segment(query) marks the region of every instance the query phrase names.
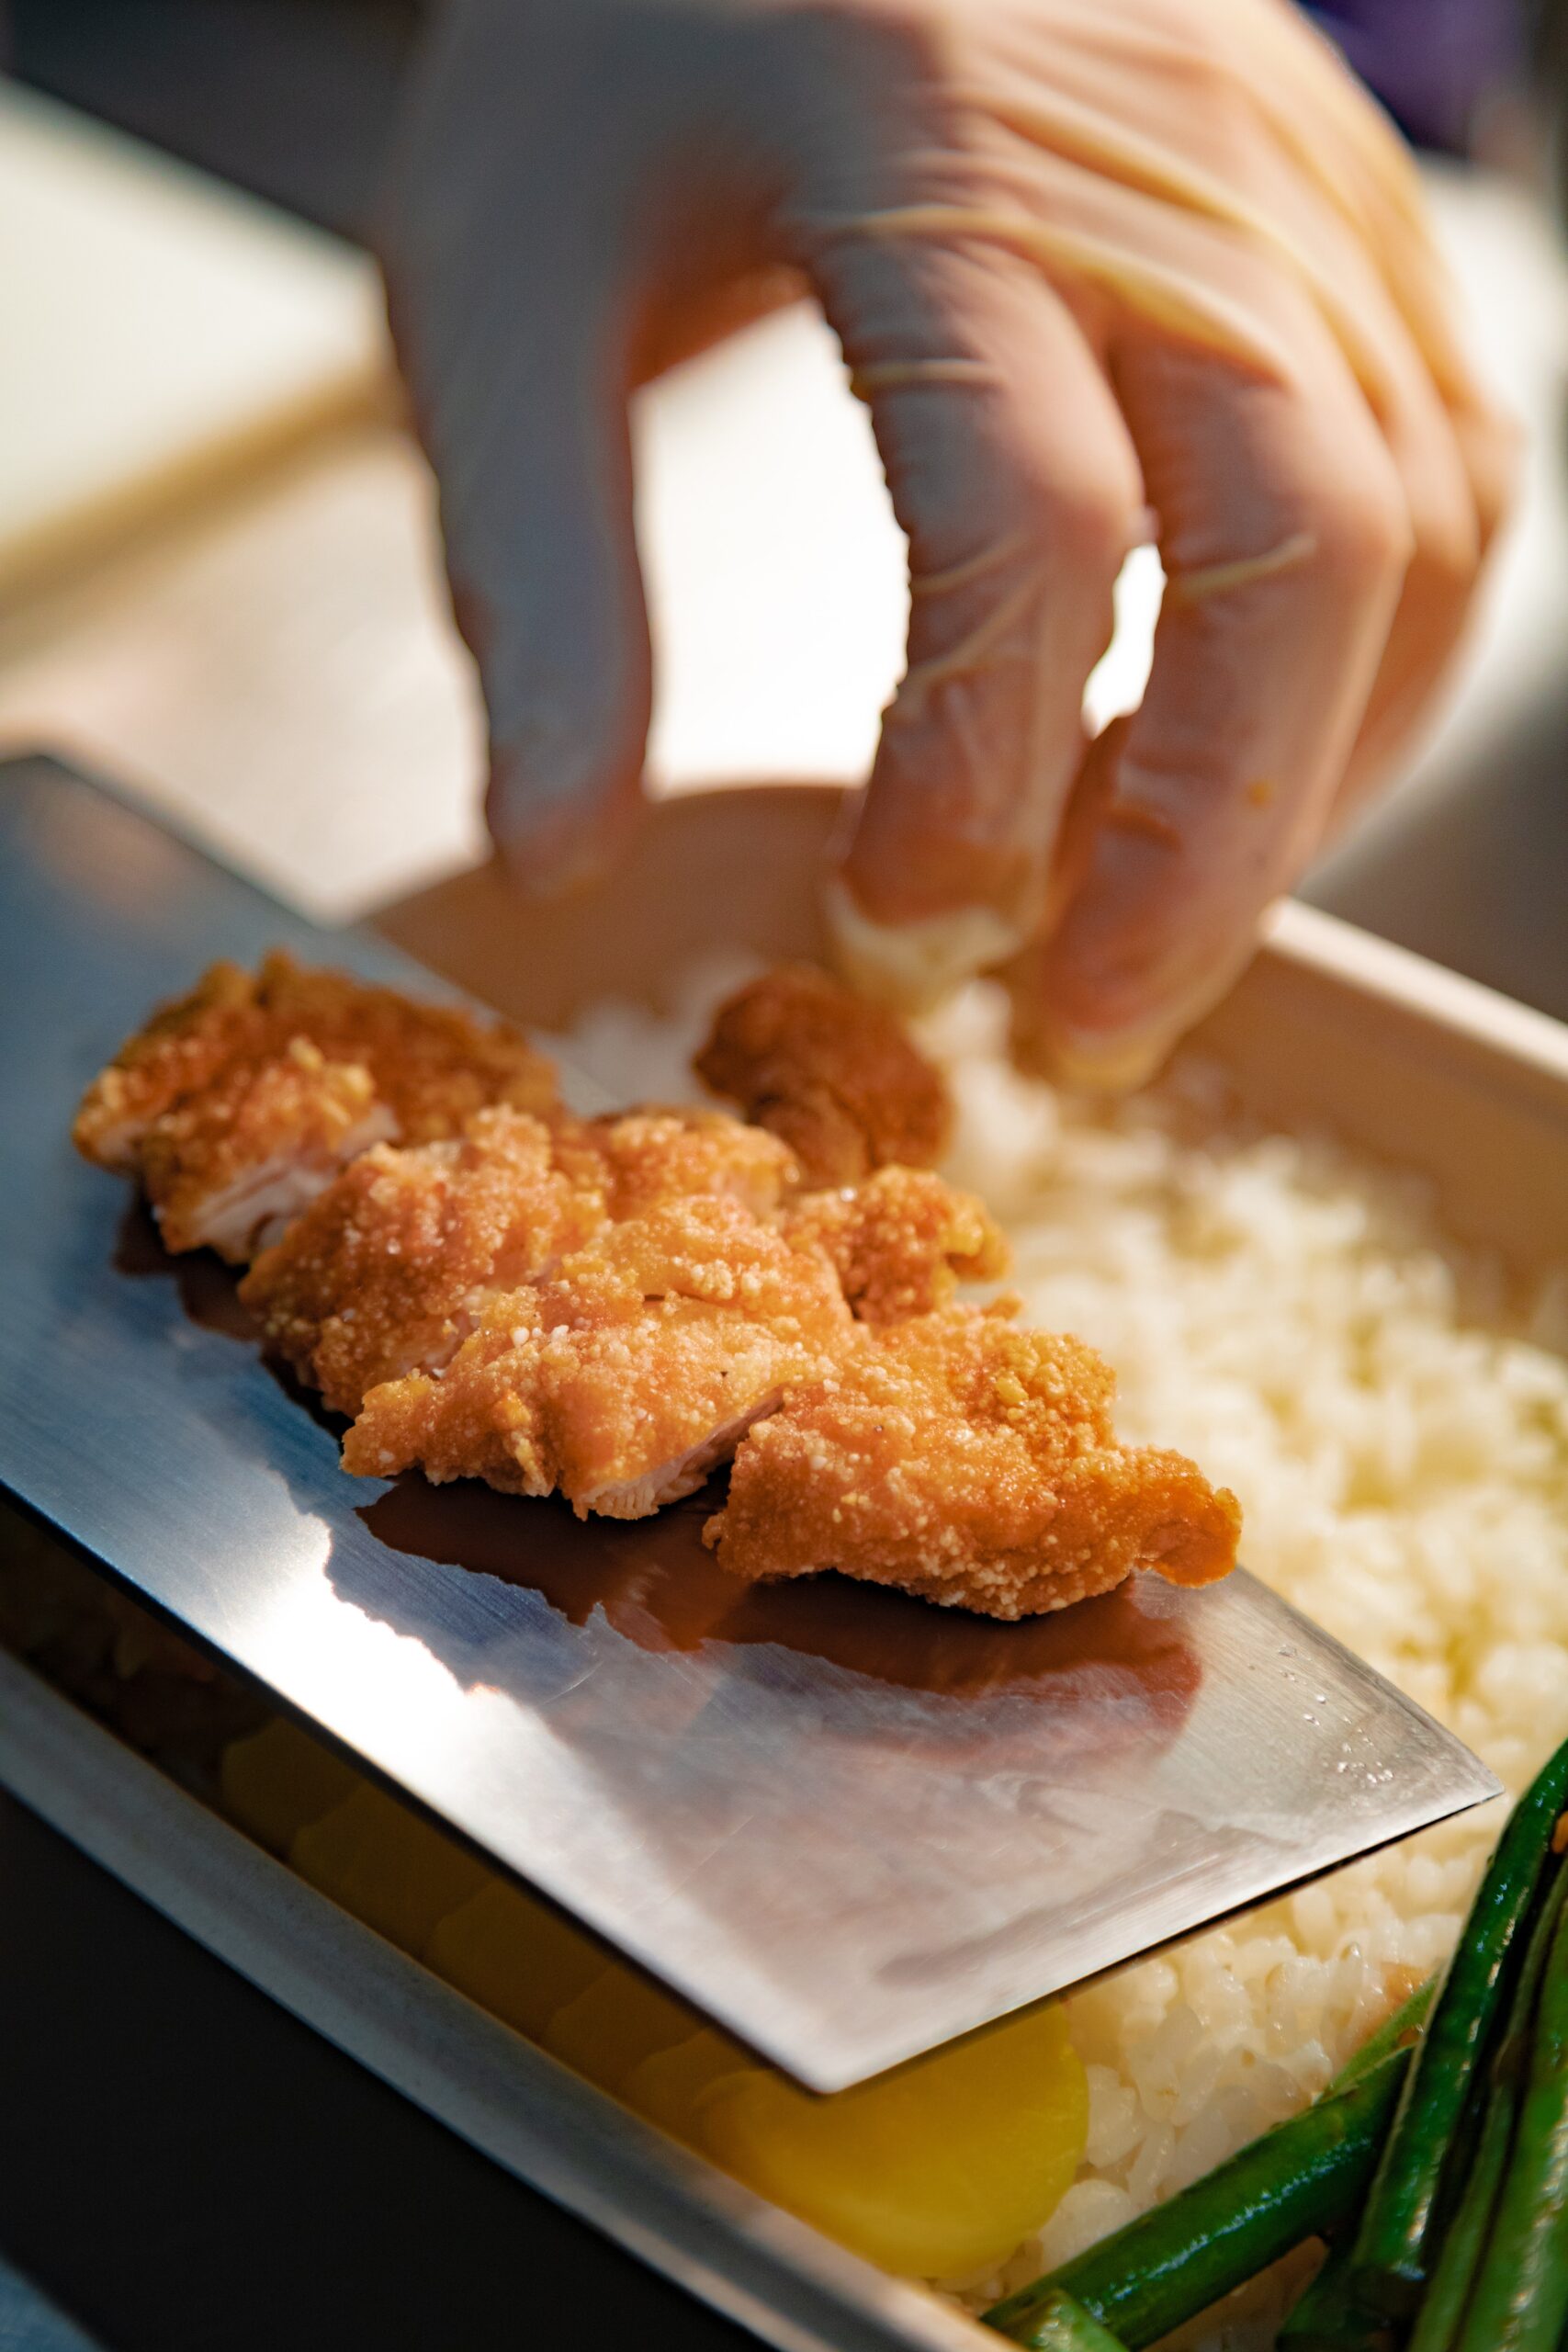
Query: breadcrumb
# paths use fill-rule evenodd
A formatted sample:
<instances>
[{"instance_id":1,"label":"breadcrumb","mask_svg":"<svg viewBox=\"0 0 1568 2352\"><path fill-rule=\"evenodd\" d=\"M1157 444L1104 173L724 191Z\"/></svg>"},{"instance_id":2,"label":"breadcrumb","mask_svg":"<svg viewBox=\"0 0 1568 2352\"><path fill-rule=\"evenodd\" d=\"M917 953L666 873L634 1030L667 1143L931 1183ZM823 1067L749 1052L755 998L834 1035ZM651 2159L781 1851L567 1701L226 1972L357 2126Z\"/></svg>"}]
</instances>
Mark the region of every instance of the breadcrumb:
<instances>
[{"instance_id":1,"label":"breadcrumb","mask_svg":"<svg viewBox=\"0 0 1568 2352\"><path fill-rule=\"evenodd\" d=\"M381 1145L353 1162L257 1261L241 1287L241 1301L256 1315L270 1343L337 1411L355 1413L371 1386L414 1373L440 1371L479 1324L487 1296L549 1272L609 1218L626 1218L670 1200L711 1195L733 1198L754 1214L770 1214L795 1176L794 1158L776 1139L716 1111L642 1111L583 1121L558 1112L547 1122L503 1107L477 1114L460 1138L404 1149Z\"/></svg>"},{"instance_id":2,"label":"breadcrumb","mask_svg":"<svg viewBox=\"0 0 1568 2352\"><path fill-rule=\"evenodd\" d=\"M1013 1329L993 1315L953 1308L884 1329L863 1329L828 1375L795 1392L737 1449L727 1507L709 1521L705 1534L723 1566L752 1582L807 1575L828 1568L1006 1620L1057 1609L1120 1584L1133 1570L1152 1568L1176 1583L1204 1584L1234 1566L1241 1513L1227 1489L1213 1489L1185 1456L1120 1445L1111 1424L1114 1375L1094 1351L1075 1340Z\"/></svg>"},{"instance_id":3,"label":"breadcrumb","mask_svg":"<svg viewBox=\"0 0 1568 2352\"><path fill-rule=\"evenodd\" d=\"M500 1106L476 1114L461 1137L402 1149L381 1144L355 1159L255 1263L241 1286L240 1299L257 1317L269 1344L340 1413L356 1412L369 1388L413 1372L440 1370L477 1326L491 1292L516 1287L586 1241L608 1214L604 1190L561 1171L552 1128L528 1113Z\"/></svg>"},{"instance_id":4,"label":"breadcrumb","mask_svg":"<svg viewBox=\"0 0 1568 2352\"><path fill-rule=\"evenodd\" d=\"M782 1229L796 1242L812 1241L824 1249L837 1269L845 1296L859 1320L886 1324L926 1313L952 1301L958 1281L994 1281L1009 1272L1010 1254L1005 1238L976 1195L953 1187L930 1170L888 1166L858 1185L804 1194L784 1212Z\"/></svg>"},{"instance_id":5,"label":"breadcrumb","mask_svg":"<svg viewBox=\"0 0 1568 2352\"><path fill-rule=\"evenodd\" d=\"M418 1374L372 1389L344 1442L344 1465L356 1475L389 1476L417 1464L433 1482L476 1476L502 1490L537 1496L559 1489L581 1515L639 1518L696 1488L758 1417L773 1409L790 1386L823 1374L852 1324L831 1267L818 1250L795 1248L732 1199L712 1196L664 1203L644 1216L608 1225L544 1280L489 1301L479 1326L440 1376Z\"/></svg>"},{"instance_id":6,"label":"breadcrumb","mask_svg":"<svg viewBox=\"0 0 1568 2352\"><path fill-rule=\"evenodd\" d=\"M648 1107L586 1122L577 1132L580 1140L602 1160L611 1216L620 1219L642 1213L666 1200L704 1195L730 1196L758 1216L769 1216L798 1185L801 1172L794 1152L774 1135L718 1110Z\"/></svg>"},{"instance_id":7,"label":"breadcrumb","mask_svg":"<svg viewBox=\"0 0 1568 2352\"><path fill-rule=\"evenodd\" d=\"M178 1102L209 1085L237 1054L256 1043L256 981L231 960L215 963L186 995L159 1007L86 1090L73 1121L73 1140L85 1158L118 1173L139 1174L142 1144L152 1125Z\"/></svg>"},{"instance_id":8,"label":"breadcrumb","mask_svg":"<svg viewBox=\"0 0 1568 2352\"><path fill-rule=\"evenodd\" d=\"M474 1113L495 1102L542 1113L557 1104L554 1072L517 1033L450 1008L423 1005L333 971L308 971L276 950L253 978L230 962L214 966L188 996L161 1010L87 1089L73 1130L83 1155L116 1171L140 1174L168 1248L176 1251L209 1246L240 1262L279 1234L347 1161L379 1139L420 1143L456 1134Z\"/></svg>"},{"instance_id":9,"label":"breadcrumb","mask_svg":"<svg viewBox=\"0 0 1568 2352\"><path fill-rule=\"evenodd\" d=\"M927 1168L941 1159L952 1129L953 1107L945 1084L891 1013L852 994L812 967L797 966L773 970L739 991L720 1007L694 1069L717 1095L739 1102L748 1119L781 1137L795 1152L807 1182L815 1188L853 1183L891 1162Z\"/></svg>"}]
</instances>

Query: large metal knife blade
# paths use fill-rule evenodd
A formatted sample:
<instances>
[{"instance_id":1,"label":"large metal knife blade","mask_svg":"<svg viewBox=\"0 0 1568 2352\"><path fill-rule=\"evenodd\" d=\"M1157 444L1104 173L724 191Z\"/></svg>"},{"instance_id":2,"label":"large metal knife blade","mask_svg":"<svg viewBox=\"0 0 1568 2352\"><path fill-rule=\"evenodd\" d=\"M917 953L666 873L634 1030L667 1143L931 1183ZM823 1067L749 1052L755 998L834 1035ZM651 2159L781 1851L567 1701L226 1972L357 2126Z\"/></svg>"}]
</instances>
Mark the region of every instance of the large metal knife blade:
<instances>
[{"instance_id":1,"label":"large metal knife blade","mask_svg":"<svg viewBox=\"0 0 1568 2352\"><path fill-rule=\"evenodd\" d=\"M67 1134L78 1092L131 1025L220 954L249 960L275 943L429 993L446 993L424 971L363 933L321 933L96 787L38 760L0 774L0 1481L112 1571L461 1832L815 2088L838 2088L1354 1855L1497 1793L1490 1773L1417 1708L1241 1571L1208 1591L1179 1591L1150 1577L1054 1618L998 1626L832 1578L752 1591L723 1577L699 1544L703 1498L651 1522L577 1524L564 1510L471 1489L352 1481L338 1469L336 1436L267 1369L214 1262L164 1260L116 1182L75 1159Z\"/></svg>"}]
</instances>

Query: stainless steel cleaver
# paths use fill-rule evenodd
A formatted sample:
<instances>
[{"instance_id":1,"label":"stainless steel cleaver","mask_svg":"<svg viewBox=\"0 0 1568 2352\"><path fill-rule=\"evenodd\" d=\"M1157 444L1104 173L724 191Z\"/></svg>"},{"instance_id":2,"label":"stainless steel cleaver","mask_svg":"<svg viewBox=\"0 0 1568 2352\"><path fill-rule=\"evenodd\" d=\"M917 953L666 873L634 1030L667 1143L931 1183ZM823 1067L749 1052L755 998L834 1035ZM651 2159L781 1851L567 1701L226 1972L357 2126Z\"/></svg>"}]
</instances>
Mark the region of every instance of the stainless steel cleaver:
<instances>
[{"instance_id":1,"label":"stainless steel cleaver","mask_svg":"<svg viewBox=\"0 0 1568 2352\"><path fill-rule=\"evenodd\" d=\"M0 771L0 1481L109 1570L535 1888L564 1905L807 2085L834 2090L1497 1792L1492 1775L1419 1709L1243 1572L1197 1593L1145 1578L1055 1617L999 1626L835 1578L750 1590L722 1576L698 1541L708 1497L640 1524L577 1523L564 1509L468 1488L351 1481L338 1468L336 1434L266 1366L215 1262L163 1258L122 1186L76 1159L67 1132L79 1091L130 1027L219 955L250 961L274 943L434 996L451 991L364 932L321 933L97 788L37 760Z\"/></svg>"}]
</instances>

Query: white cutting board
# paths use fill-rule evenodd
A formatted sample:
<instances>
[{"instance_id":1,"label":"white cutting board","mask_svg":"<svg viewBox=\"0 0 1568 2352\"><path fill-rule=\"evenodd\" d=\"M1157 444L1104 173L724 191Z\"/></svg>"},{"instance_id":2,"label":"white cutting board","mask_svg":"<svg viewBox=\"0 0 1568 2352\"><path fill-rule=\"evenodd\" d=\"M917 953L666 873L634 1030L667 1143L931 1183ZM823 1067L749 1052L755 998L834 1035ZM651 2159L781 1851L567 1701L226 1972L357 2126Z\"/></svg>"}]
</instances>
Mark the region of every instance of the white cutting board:
<instances>
[{"instance_id":1,"label":"white cutting board","mask_svg":"<svg viewBox=\"0 0 1568 2352\"><path fill-rule=\"evenodd\" d=\"M317 422L367 401L385 372L385 336L375 270L364 255L53 102L0 78L0 595L14 596L26 582Z\"/></svg>"}]
</instances>

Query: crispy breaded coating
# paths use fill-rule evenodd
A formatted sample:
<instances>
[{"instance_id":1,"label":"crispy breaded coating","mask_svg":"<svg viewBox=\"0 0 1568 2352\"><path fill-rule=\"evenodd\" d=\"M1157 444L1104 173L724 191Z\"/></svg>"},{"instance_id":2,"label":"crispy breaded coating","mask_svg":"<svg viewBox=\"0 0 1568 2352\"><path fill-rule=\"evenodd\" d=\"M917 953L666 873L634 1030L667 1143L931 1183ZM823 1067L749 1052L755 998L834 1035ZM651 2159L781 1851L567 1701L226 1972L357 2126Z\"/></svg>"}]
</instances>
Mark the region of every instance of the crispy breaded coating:
<instances>
[{"instance_id":1,"label":"crispy breaded coating","mask_svg":"<svg viewBox=\"0 0 1568 2352\"><path fill-rule=\"evenodd\" d=\"M476 1327L491 1293L516 1287L586 1241L608 1214L604 1190L558 1167L554 1129L530 1114L502 1106L470 1118L462 1137L405 1148L379 1145L354 1160L254 1264L239 1295L258 1319L269 1342L336 1412L356 1413L368 1388L415 1371L438 1371Z\"/></svg>"},{"instance_id":2,"label":"crispy breaded coating","mask_svg":"<svg viewBox=\"0 0 1568 2352\"><path fill-rule=\"evenodd\" d=\"M930 1312L952 1300L959 1281L990 1281L1006 1274L1010 1261L1006 1240L976 1196L950 1185L931 1170L888 1166L858 1185L803 1194L784 1211L781 1229L795 1241L812 1241L823 1248L837 1269L846 1298L858 1320L875 1323L894 1322Z\"/></svg>"},{"instance_id":3,"label":"crispy breaded coating","mask_svg":"<svg viewBox=\"0 0 1568 2352\"><path fill-rule=\"evenodd\" d=\"M477 1114L459 1138L403 1149L382 1145L354 1161L256 1262L240 1290L272 1344L336 1411L355 1413L370 1387L412 1373L440 1371L478 1324L489 1294L515 1289L585 1243L607 1217L627 1218L667 1200L712 1193L734 1198L755 1214L772 1213L795 1171L793 1157L778 1140L718 1111L644 1111L582 1121L558 1111L547 1123L503 1107Z\"/></svg>"},{"instance_id":4,"label":"crispy breaded coating","mask_svg":"<svg viewBox=\"0 0 1568 2352\"><path fill-rule=\"evenodd\" d=\"M255 1062L237 1057L205 1086L163 1113L147 1129L141 1146L141 1177L167 1249L176 1252L209 1246L232 1261L243 1261L271 1227L280 1231L346 1161L396 1131L390 1109L378 1099L370 1074L361 1063L328 1060L315 1045L299 1036L275 1057Z\"/></svg>"},{"instance_id":5,"label":"crispy breaded coating","mask_svg":"<svg viewBox=\"0 0 1568 2352\"><path fill-rule=\"evenodd\" d=\"M281 1230L353 1156L380 1138L417 1143L456 1134L472 1114L494 1102L545 1113L557 1102L553 1070L518 1035L501 1024L483 1025L462 1011L422 1004L333 971L305 971L281 950L267 956L254 979L231 964L215 965L189 996L160 1011L89 1088L77 1113L73 1137L85 1157L120 1171L140 1173L168 1246L175 1251L208 1245L240 1261Z\"/></svg>"},{"instance_id":6,"label":"crispy breaded coating","mask_svg":"<svg viewBox=\"0 0 1568 2352\"><path fill-rule=\"evenodd\" d=\"M1111 1428L1112 1374L1090 1349L953 1304L959 1283L1001 1276L1007 1246L980 1201L930 1172L950 1125L946 1091L894 1021L806 967L772 974L724 1006L697 1067L751 1114L651 1107L585 1120L560 1104L550 1069L515 1033L272 955L254 978L226 963L132 1038L83 1099L74 1135L85 1157L141 1178L169 1247L256 1260L240 1292L275 1349L353 1421L343 1462L356 1476L476 1476L508 1493L566 1496L578 1513L638 1519L687 1494L733 1454L730 1498L705 1531L725 1568L753 1581L830 1569L1005 1619L1061 1608L1147 1566L1178 1582L1208 1582L1234 1566L1240 1511L1182 1456L1120 1445Z\"/></svg>"},{"instance_id":7,"label":"crispy breaded coating","mask_svg":"<svg viewBox=\"0 0 1568 2352\"><path fill-rule=\"evenodd\" d=\"M1006 1620L1056 1609L1117 1586L1135 1568L1152 1568L1174 1582L1201 1585L1224 1576L1235 1564L1241 1513L1233 1494L1212 1487L1182 1455L1120 1445L1111 1424L1114 1376L1098 1354L1076 1340L1014 1329L994 1316L953 1308L911 1321L862 1331L829 1374L792 1394L779 1412L750 1431L736 1453L728 1504L705 1531L722 1565L750 1581L808 1575L828 1568Z\"/></svg>"},{"instance_id":8,"label":"crispy breaded coating","mask_svg":"<svg viewBox=\"0 0 1568 2352\"><path fill-rule=\"evenodd\" d=\"M85 1091L75 1116L72 1138L85 1158L117 1172L138 1173L141 1148L151 1125L177 1102L209 1084L240 1050L254 1047L258 1032L255 980L232 961L215 963L186 995L159 1007L141 1030L132 1035Z\"/></svg>"},{"instance_id":9,"label":"crispy breaded coating","mask_svg":"<svg viewBox=\"0 0 1568 2352\"><path fill-rule=\"evenodd\" d=\"M931 1166L942 1156L952 1125L952 1105L942 1077L919 1053L893 1014L855 996L810 966L776 969L739 990L721 1006L694 1069L715 1092L741 1105L747 1119L783 1138L797 1155L807 1183L818 1188L856 1182L884 1165Z\"/></svg>"},{"instance_id":10,"label":"crispy breaded coating","mask_svg":"<svg viewBox=\"0 0 1568 2352\"><path fill-rule=\"evenodd\" d=\"M393 989L369 986L340 972L302 968L283 952L266 957L258 980L258 999L276 1035L306 1035L328 1055L361 1062L371 1071L378 1095L394 1114L400 1141L415 1145L456 1135L476 1112L499 1103L544 1116L558 1101L555 1068L503 1021L482 1022L463 1009L414 1001Z\"/></svg>"},{"instance_id":11,"label":"crispy breaded coating","mask_svg":"<svg viewBox=\"0 0 1568 2352\"><path fill-rule=\"evenodd\" d=\"M799 1183L799 1169L794 1154L777 1136L716 1109L646 1107L582 1123L578 1136L604 1162L611 1215L618 1219L642 1214L660 1202L682 1196L720 1195L735 1199L757 1216L770 1216Z\"/></svg>"},{"instance_id":12,"label":"crispy breaded coating","mask_svg":"<svg viewBox=\"0 0 1568 2352\"><path fill-rule=\"evenodd\" d=\"M643 1216L610 1224L542 1281L489 1302L479 1327L440 1376L416 1375L373 1389L344 1442L344 1465L355 1475L388 1476L417 1464L434 1482L475 1476L503 1490L536 1496L559 1489L581 1515L639 1518L694 1489L759 1415L772 1410L791 1385L816 1376L852 1327L833 1271L818 1250L795 1248L730 1198L710 1197L665 1203Z\"/></svg>"}]
</instances>

